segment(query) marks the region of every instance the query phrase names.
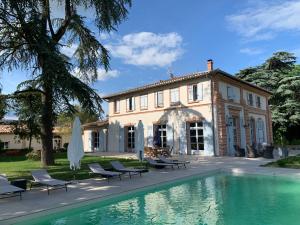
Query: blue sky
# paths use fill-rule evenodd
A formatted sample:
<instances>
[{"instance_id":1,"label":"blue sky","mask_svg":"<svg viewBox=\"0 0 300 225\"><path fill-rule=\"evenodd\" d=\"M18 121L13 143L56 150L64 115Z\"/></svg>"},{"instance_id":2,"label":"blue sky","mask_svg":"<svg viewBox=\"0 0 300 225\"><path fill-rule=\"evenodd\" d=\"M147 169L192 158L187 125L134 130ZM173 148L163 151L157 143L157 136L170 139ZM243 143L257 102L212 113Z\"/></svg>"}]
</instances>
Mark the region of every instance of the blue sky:
<instances>
[{"instance_id":1,"label":"blue sky","mask_svg":"<svg viewBox=\"0 0 300 225\"><path fill-rule=\"evenodd\" d=\"M219 68L233 74L246 67L260 64L275 51L287 51L294 52L296 56L300 55L300 1L282 1L278 0L270 1L245 1L229 0L207 1L191 0L187 1L179 0L148 0L134 1L127 20L118 27L118 31L110 34L99 34L95 31L98 38L111 51L111 70L107 73L99 67L99 79L92 85L102 96L111 93L168 78L168 70L177 75L206 70L206 59L214 59L215 68ZM31 76L29 71L14 71L10 73L5 72L0 75L4 93L9 93L15 90L16 84ZM71 54L76 45L61 50L67 54ZM93 13L85 12L88 17ZM107 110L105 103L103 108Z\"/></svg>"}]
</instances>

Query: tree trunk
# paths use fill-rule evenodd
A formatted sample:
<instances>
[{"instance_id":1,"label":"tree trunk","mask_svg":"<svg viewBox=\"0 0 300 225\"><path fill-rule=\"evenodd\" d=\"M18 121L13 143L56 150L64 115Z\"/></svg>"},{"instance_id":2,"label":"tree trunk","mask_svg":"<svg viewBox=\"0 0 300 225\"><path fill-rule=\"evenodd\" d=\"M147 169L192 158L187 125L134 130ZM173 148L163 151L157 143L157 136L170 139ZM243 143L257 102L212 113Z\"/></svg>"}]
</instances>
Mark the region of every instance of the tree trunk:
<instances>
[{"instance_id":1,"label":"tree trunk","mask_svg":"<svg viewBox=\"0 0 300 225\"><path fill-rule=\"evenodd\" d=\"M32 139L32 135L30 133L29 142L29 146L28 147L29 151L31 151Z\"/></svg>"},{"instance_id":2,"label":"tree trunk","mask_svg":"<svg viewBox=\"0 0 300 225\"><path fill-rule=\"evenodd\" d=\"M41 123L41 138L42 142L41 161L43 166L47 166L52 165L54 164L53 147L53 104L52 85L48 83L44 86L44 91L45 93L43 99L43 105Z\"/></svg>"}]
</instances>

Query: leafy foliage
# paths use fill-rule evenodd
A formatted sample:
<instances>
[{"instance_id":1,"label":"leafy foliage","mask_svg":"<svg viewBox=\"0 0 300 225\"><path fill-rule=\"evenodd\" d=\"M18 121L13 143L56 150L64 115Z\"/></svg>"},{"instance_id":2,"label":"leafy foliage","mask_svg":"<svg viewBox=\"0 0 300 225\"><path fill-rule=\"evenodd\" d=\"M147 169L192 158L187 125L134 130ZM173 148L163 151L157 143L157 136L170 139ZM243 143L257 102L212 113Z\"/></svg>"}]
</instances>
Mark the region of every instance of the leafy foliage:
<instances>
[{"instance_id":1,"label":"leafy foliage","mask_svg":"<svg viewBox=\"0 0 300 225\"><path fill-rule=\"evenodd\" d=\"M292 53L284 52L275 52L272 57L266 60L263 64L256 67L251 67L240 71L237 75L240 78L264 88L272 92L273 93L269 101L272 113L272 117L274 133L276 138L282 140L286 138L287 131L292 127L300 125L300 65L295 65L296 61L296 57Z\"/></svg>"},{"instance_id":2,"label":"leafy foliage","mask_svg":"<svg viewBox=\"0 0 300 225\"><path fill-rule=\"evenodd\" d=\"M42 104L41 94L34 91L35 89L32 87L28 87L27 89L21 92L16 92L14 98L12 102L12 109L14 110L19 121L15 126L14 133L21 139L29 139L29 144L28 148L31 149L32 138L40 139L41 131L41 125L40 116L41 112Z\"/></svg>"},{"instance_id":3,"label":"leafy foliage","mask_svg":"<svg viewBox=\"0 0 300 225\"><path fill-rule=\"evenodd\" d=\"M28 86L36 88L32 92L40 93L42 101L41 118L41 137L43 145L42 158L44 165L49 165L54 163L52 152L52 132L57 113L64 111L75 112L73 102L78 102L87 112L100 115L102 111L101 104L102 100L95 90L90 87L88 83L97 80L97 72L99 67L109 68L109 57L107 49L101 44L93 32L87 25L87 19L79 13L78 7L87 9L94 14L94 24L100 32L109 32L113 30L127 17L128 9L131 5L131 0L56 0L52 1L46 0L35 1L31 0L16 1L12 0L1 0L0 5L0 70L24 69L32 71L32 79L24 82L19 86L19 90L25 92ZM70 58L63 54L61 50L64 45L72 45L77 46L74 57ZM61 7L65 9L63 18L55 17L55 7ZM78 71L77 76L72 72Z\"/></svg>"}]
</instances>

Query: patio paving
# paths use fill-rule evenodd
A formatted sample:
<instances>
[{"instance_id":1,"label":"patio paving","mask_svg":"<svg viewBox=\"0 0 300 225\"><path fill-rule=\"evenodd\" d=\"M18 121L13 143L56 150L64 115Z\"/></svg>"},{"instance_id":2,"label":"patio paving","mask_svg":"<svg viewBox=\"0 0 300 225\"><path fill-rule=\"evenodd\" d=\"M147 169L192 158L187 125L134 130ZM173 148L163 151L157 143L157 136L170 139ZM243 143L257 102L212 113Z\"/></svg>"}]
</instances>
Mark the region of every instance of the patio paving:
<instances>
[{"instance_id":1,"label":"patio paving","mask_svg":"<svg viewBox=\"0 0 300 225\"><path fill-rule=\"evenodd\" d=\"M65 193L64 189L52 191L48 197L46 190L34 189L25 193L22 201L17 198L0 199L0 224L11 224L17 220L21 220L30 216L39 216L44 213L54 212L61 209L61 207L75 207L80 203L88 204L92 200L96 200L130 192L142 188L167 182L172 181L186 177L222 171L237 173L258 174L277 176L291 176L300 179L300 170L263 167L259 166L271 161L263 158L254 159L227 157L201 157L193 156L188 159L192 162L186 169L166 169L158 170L154 169L147 173L142 175L142 177L136 176L131 179L124 177L121 181L112 179L110 183L102 179L92 179L82 180L75 184L70 185L69 191Z\"/></svg>"}]
</instances>

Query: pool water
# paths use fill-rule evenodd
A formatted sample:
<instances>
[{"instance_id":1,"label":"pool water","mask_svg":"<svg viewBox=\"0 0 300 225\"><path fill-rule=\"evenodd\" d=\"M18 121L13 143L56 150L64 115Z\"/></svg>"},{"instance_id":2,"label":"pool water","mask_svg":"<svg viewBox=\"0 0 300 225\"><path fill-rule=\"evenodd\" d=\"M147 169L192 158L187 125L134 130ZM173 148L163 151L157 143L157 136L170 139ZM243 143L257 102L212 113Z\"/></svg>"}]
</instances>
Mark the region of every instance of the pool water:
<instances>
[{"instance_id":1,"label":"pool water","mask_svg":"<svg viewBox=\"0 0 300 225\"><path fill-rule=\"evenodd\" d=\"M57 225L111 225L116 224L120 225L165 224L205 224L210 225L214 224L227 225L281 225L300 224L300 182L291 179L267 176L237 176L226 174L217 174L212 176L199 177L145 190L115 198L92 203L88 205L63 211L27 221L24 221L17 224L22 224L31 225L35 224L42 225L46 224Z\"/></svg>"}]
</instances>

